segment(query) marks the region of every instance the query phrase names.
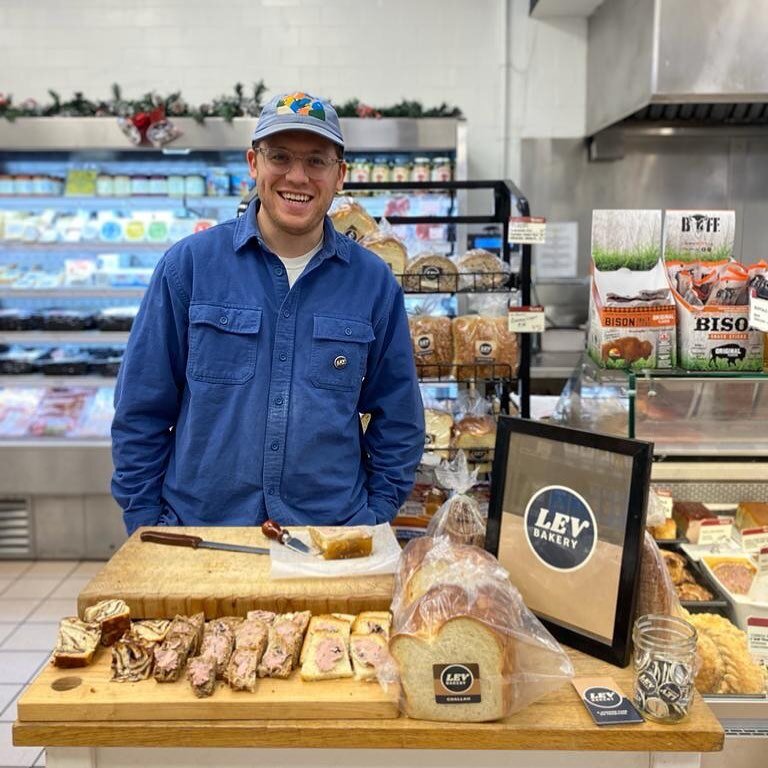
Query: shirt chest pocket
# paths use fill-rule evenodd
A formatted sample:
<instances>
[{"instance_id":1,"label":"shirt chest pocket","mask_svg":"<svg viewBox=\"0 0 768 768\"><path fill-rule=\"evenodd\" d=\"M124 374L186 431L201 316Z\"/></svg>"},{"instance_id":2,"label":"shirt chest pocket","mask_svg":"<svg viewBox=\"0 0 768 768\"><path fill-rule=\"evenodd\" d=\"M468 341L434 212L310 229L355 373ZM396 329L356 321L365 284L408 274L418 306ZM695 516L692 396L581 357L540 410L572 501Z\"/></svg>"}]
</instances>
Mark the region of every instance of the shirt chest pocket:
<instances>
[{"instance_id":1,"label":"shirt chest pocket","mask_svg":"<svg viewBox=\"0 0 768 768\"><path fill-rule=\"evenodd\" d=\"M311 356L311 381L315 387L345 391L358 390L364 375L369 343L375 339L371 324L362 320L316 315L314 317L314 326Z\"/></svg>"},{"instance_id":2,"label":"shirt chest pocket","mask_svg":"<svg viewBox=\"0 0 768 768\"><path fill-rule=\"evenodd\" d=\"M262 309L216 304L192 304L189 310L189 350L187 372L190 379L221 384L241 384L253 377L257 361L262 315Z\"/></svg>"}]
</instances>

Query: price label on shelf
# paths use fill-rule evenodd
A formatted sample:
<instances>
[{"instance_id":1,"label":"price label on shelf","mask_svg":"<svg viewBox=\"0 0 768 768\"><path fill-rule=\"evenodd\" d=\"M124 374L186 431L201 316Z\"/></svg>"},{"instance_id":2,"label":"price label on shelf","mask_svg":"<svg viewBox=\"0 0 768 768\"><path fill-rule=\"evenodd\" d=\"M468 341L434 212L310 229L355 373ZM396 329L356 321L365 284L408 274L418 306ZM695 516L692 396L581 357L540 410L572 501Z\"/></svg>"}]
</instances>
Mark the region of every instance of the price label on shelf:
<instances>
[{"instance_id":1,"label":"price label on shelf","mask_svg":"<svg viewBox=\"0 0 768 768\"><path fill-rule=\"evenodd\" d=\"M764 576L768 575L768 547L763 547L760 551L758 555L758 571L760 576Z\"/></svg>"},{"instance_id":2,"label":"price label on shelf","mask_svg":"<svg viewBox=\"0 0 768 768\"><path fill-rule=\"evenodd\" d=\"M543 306L516 306L510 308L508 312L508 331L516 333L543 333L545 329L545 318Z\"/></svg>"},{"instance_id":3,"label":"price label on shelf","mask_svg":"<svg viewBox=\"0 0 768 768\"><path fill-rule=\"evenodd\" d=\"M511 244L543 244L546 239L546 219L543 217L510 217L509 226L508 242Z\"/></svg>"},{"instance_id":4,"label":"price label on shelf","mask_svg":"<svg viewBox=\"0 0 768 768\"><path fill-rule=\"evenodd\" d=\"M731 518L723 517L701 520L700 533L698 543L700 545L707 545L724 540L730 540L733 526Z\"/></svg>"},{"instance_id":5,"label":"price label on shelf","mask_svg":"<svg viewBox=\"0 0 768 768\"><path fill-rule=\"evenodd\" d=\"M758 527L759 528L746 529L741 531L741 544L743 549L749 553L760 553L764 549L768 549L768 526Z\"/></svg>"},{"instance_id":6,"label":"price label on shelf","mask_svg":"<svg viewBox=\"0 0 768 768\"><path fill-rule=\"evenodd\" d=\"M748 644L750 653L753 657L768 660L768 618L750 616L747 619L747 632Z\"/></svg>"},{"instance_id":7,"label":"price label on shelf","mask_svg":"<svg viewBox=\"0 0 768 768\"><path fill-rule=\"evenodd\" d=\"M749 322L751 327L764 332L768 332L768 299L758 297L755 289L751 289L750 295L749 312Z\"/></svg>"}]
</instances>

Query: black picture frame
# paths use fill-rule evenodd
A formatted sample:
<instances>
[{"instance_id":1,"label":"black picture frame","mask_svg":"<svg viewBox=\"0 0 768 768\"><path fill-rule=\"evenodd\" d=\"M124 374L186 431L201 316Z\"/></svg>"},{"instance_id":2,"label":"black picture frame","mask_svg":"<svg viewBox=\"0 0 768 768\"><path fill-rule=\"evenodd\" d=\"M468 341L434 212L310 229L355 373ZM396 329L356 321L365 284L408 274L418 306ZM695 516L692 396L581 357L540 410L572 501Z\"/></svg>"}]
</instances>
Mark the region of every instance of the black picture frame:
<instances>
[{"instance_id":1,"label":"black picture frame","mask_svg":"<svg viewBox=\"0 0 768 768\"><path fill-rule=\"evenodd\" d=\"M533 611L557 640L573 648L615 665L625 667L629 664L631 649L631 633L638 588L647 501L653 454L653 443L622 438L508 416L503 416L499 419L494 457L485 548L502 561L499 551L506 493L508 462L519 457L510 456L510 440L513 435L523 435L531 438L565 443L605 453L619 454L631 460L628 497L612 635L609 642L603 642L593 634L572 625L565 626ZM587 595L574 594L573 600L588 599ZM513 584L516 575L509 569ZM553 486L559 478L553 477Z\"/></svg>"}]
</instances>

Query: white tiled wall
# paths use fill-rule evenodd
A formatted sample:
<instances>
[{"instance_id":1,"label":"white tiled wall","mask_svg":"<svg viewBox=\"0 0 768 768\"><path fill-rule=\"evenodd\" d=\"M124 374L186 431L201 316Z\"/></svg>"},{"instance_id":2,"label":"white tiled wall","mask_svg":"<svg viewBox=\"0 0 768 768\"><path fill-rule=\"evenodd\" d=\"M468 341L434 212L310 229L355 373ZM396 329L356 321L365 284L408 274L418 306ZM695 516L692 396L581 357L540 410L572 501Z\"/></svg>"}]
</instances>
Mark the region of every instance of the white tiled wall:
<instances>
[{"instance_id":1,"label":"white tiled wall","mask_svg":"<svg viewBox=\"0 0 768 768\"><path fill-rule=\"evenodd\" d=\"M112 82L119 82L125 94L135 96L152 89L165 93L178 89L194 104L229 91L237 80L247 85L262 77L272 92L298 88L328 96L339 102L354 97L370 103L390 104L407 97L432 106L444 101L460 106L469 120L470 172L474 178L519 174L519 138L532 136L563 137L581 135L584 122L586 42L586 20L529 20L527 0L183 0L42 0L14 2L0 1L0 91L11 92L18 101L28 96L46 101L49 87L67 99L76 88L89 96L108 96ZM510 159L504 168L505 146Z\"/></svg>"}]
</instances>

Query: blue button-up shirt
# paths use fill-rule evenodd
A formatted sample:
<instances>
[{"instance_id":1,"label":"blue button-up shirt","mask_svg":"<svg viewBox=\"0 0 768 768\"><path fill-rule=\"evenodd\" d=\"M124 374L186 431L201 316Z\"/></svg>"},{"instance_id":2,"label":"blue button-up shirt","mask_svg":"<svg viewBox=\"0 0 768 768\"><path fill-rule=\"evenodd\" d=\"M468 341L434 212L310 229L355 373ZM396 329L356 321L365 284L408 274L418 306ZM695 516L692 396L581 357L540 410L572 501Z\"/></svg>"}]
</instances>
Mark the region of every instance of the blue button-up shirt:
<instances>
[{"instance_id":1,"label":"blue button-up shirt","mask_svg":"<svg viewBox=\"0 0 768 768\"><path fill-rule=\"evenodd\" d=\"M187 238L172 246L159 262L130 336L115 390L115 416L112 428L114 471L112 489L130 533L140 525L255 525L270 517L282 524L372 524L391 520L409 493L424 444L424 418L401 289L383 260L337 232L326 216L323 245L291 289L281 261L267 248L258 230L256 200L242 216ZM371 413L370 425L363 435L358 413Z\"/></svg>"}]
</instances>

